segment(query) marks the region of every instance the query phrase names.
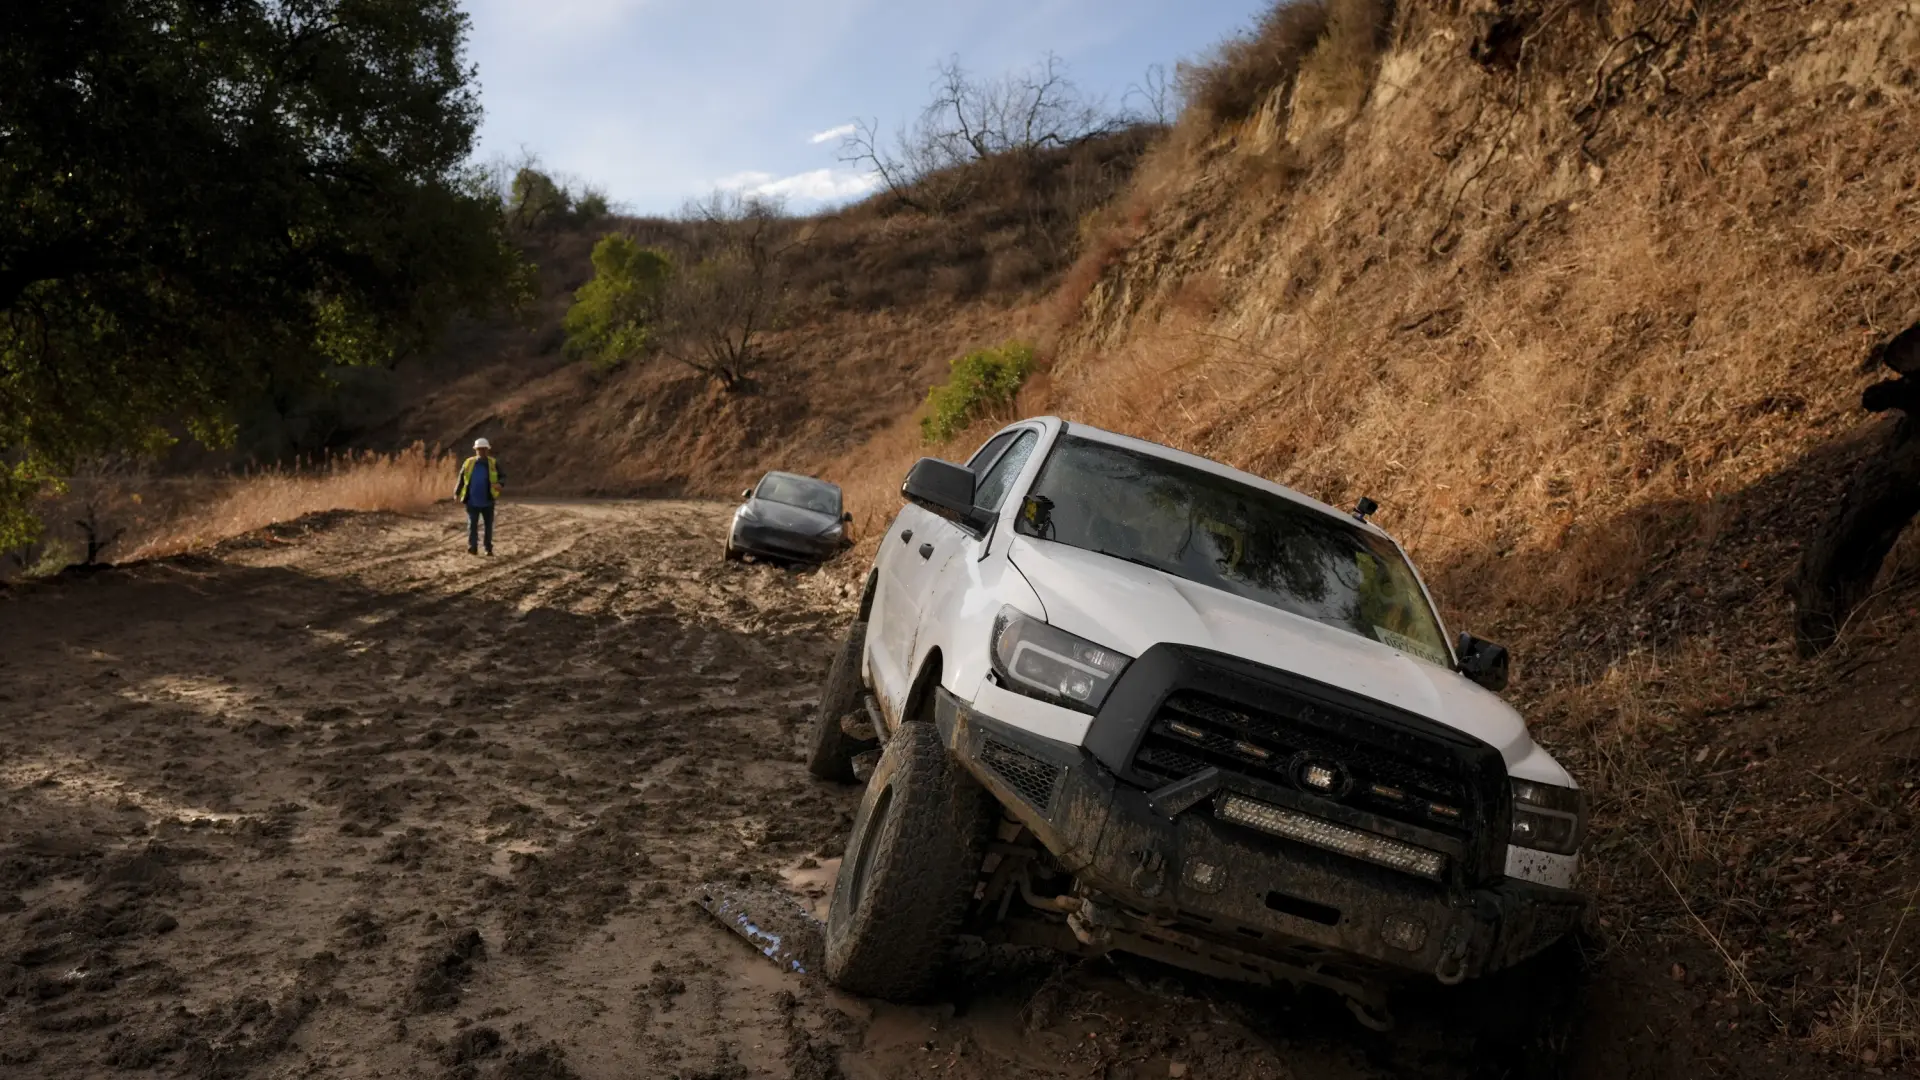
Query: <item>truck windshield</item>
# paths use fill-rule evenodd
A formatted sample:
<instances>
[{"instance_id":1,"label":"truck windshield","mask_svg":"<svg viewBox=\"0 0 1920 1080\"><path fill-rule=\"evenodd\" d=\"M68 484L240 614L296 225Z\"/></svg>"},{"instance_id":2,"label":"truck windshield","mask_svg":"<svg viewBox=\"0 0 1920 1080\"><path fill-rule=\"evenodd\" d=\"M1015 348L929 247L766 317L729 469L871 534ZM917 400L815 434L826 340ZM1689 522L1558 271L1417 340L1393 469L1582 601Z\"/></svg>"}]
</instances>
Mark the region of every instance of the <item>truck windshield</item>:
<instances>
[{"instance_id":1,"label":"truck windshield","mask_svg":"<svg viewBox=\"0 0 1920 1080\"><path fill-rule=\"evenodd\" d=\"M1392 542L1342 519L1269 492L1170 460L1064 434L1054 447L1029 493L1051 500L1049 520L1037 528L1024 511L1015 519L1018 532L1135 563L1355 633L1443 667L1451 662L1437 621L1404 557Z\"/></svg>"},{"instance_id":2,"label":"truck windshield","mask_svg":"<svg viewBox=\"0 0 1920 1080\"><path fill-rule=\"evenodd\" d=\"M770 473L763 478L756 492L756 498L793 506L831 516L838 516L841 511L841 496L838 487L822 481L788 474Z\"/></svg>"}]
</instances>

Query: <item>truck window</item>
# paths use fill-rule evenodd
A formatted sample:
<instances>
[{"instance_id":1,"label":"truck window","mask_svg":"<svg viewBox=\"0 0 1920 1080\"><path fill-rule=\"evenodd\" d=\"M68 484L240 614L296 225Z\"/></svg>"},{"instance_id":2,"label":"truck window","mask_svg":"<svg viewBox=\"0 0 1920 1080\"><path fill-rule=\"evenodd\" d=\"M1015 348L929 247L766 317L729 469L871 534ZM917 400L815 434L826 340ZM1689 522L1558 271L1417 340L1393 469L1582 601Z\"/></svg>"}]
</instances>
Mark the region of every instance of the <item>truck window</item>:
<instances>
[{"instance_id":1,"label":"truck window","mask_svg":"<svg viewBox=\"0 0 1920 1080\"><path fill-rule=\"evenodd\" d=\"M1019 433L1015 441L981 479L976 486L975 505L990 510L998 510L1003 502L1012 483L1031 456L1038 441L1038 434L1030 429Z\"/></svg>"},{"instance_id":2,"label":"truck window","mask_svg":"<svg viewBox=\"0 0 1920 1080\"><path fill-rule=\"evenodd\" d=\"M1451 659L1437 620L1404 557L1391 542L1351 522L1275 494L1171 460L1073 436L1059 438L1030 491L1052 501L1050 521L1042 536L1022 520L1015 531L1145 566L1369 638L1436 665L1449 666Z\"/></svg>"}]
</instances>

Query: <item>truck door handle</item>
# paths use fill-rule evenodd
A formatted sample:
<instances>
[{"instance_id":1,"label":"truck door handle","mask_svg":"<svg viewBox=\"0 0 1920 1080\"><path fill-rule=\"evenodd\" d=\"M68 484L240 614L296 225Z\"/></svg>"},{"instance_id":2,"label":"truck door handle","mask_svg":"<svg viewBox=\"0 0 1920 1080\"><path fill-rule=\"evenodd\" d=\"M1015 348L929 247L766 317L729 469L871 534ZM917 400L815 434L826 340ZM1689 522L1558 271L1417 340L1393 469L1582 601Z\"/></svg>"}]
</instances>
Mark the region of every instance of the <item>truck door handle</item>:
<instances>
[{"instance_id":1,"label":"truck door handle","mask_svg":"<svg viewBox=\"0 0 1920 1080\"><path fill-rule=\"evenodd\" d=\"M903 531L900 537L901 542L905 543L911 540L913 534L911 528Z\"/></svg>"},{"instance_id":2,"label":"truck door handle","mask_svg":"<svg viewBox=\"0 0 1920 1080\"><path fill-rule=\"evenodd\" d=\"M935 547L930 543L923 543L918 550L920 555L923 559L930 559Z\"/></svg>"}]
</instances>

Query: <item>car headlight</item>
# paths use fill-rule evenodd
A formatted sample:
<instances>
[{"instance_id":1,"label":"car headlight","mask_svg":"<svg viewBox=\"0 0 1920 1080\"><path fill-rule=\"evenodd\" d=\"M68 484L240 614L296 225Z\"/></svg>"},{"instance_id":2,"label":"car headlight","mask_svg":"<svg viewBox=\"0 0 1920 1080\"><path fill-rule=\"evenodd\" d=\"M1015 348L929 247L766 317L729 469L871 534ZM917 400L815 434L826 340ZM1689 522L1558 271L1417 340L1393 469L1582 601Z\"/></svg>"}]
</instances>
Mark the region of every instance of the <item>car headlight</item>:
<instances>
[{"instance_id":1,"label":"car headlight","mask_svg":"<svg viewBox=\"0 0 1920 1080\"><path fill-rule=\"evenodd\" d=\"M1096 713L1117 679L1133 658L1077 637L1009 607L1003 607L994 624L991 650L994 669L1010 689L1086 713Z\"/></svg>"},{"instance_id":2,"label":"car headlight","mask_svg":"<svg viewBox=\"0 0 1920 1080\"><path fill-rule=\"evenodd\" d=\"M1511 785L1513 799L1510 843L1517 846L1568 856L1577 852L1584 838L1587 820L1587 802L1585 794L1577 789L1532 781L1513 779Z\"/></svg>"},{"instance_id":3,"label":"car headlight","mask_svg":"<svg viewBox=\"0 0 1920 1080\"><path fill-rule=\"evenodd\" d=\"M825 539L837 539L844 533L844 523L837 521L816 535Z\"/></svg>"}]
</instances>

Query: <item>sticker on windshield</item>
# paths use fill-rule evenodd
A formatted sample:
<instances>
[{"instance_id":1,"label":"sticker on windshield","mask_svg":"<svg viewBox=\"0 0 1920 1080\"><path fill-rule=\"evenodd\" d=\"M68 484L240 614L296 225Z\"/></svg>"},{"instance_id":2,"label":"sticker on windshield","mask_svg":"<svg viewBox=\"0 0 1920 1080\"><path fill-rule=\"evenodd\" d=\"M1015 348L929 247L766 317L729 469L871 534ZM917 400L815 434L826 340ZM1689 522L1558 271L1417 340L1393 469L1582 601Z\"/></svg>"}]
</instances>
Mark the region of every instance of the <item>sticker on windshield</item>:
<instances>
[{"instance_id":1,"label":"sticker on windshield","mask_svg":"<svg viewBox=\"0 0 1920 1080\"><path fill-rule=\"evenodd\" d=\"M1377 625L1372 628L1376 639L1392 648L1412 655L1442 667L1448 666L1448 658L1429 646L1414 639Z\"/></svg>"}]
</instances>

